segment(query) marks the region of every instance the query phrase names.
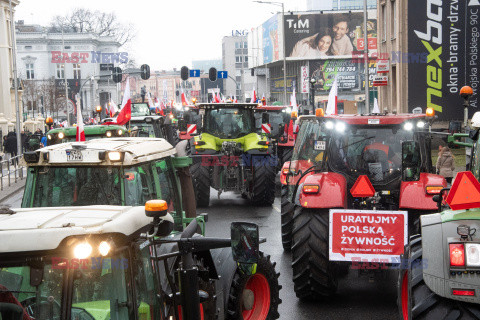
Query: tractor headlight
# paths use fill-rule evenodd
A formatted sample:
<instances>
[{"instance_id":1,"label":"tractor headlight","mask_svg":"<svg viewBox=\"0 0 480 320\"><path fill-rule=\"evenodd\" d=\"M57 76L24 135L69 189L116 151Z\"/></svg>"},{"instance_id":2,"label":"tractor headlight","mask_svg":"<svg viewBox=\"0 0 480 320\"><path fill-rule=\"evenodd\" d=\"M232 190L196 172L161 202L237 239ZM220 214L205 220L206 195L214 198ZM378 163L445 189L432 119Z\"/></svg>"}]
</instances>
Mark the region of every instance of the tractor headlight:
<instances>
[{"instance_id":1,"label":"tractor headlight","mask_svg":"<svg viewBox=\"0 0 480 320\"><path fill-rule=\"evenodd\" d=\"M106 135L109 139L112 135L111 131L107 131L106 134Z\"/></svg>"},{"instance_id":2,"label":"tractor headlight","mask_svg":"<svg viewBox=\"0 0 480 320\"><path fill-rule=\"evenodd\" d=\"M336 131L340 133L343 133L344 132L346 128L345 123L341 122L337 122L335 126Z\"/></svg>"},{"instance_id":3,"label":"tractor headlight","mask_svg":"<svg viewBox=\"0 0 480 320\"><path fill-rule=\"evenodd\" d=\"M466 265L470 267L479 267L480 265L480 244L472 243L467 243L466 246Z\"/></svg>"},{"instance_id":4,"label":"tractor headlight","mask_svg":"<svg viewBox=\"0 0 480 320\"><path fill-rule=\"evenodd\" d=\"M413 124L409 122L408 122L404 124L404 130L409 131L411 131L413 128Z\"/></svg>"},{"instance_id":5,"label":"tractor headlight","mask_svg":"<svg viewBox=\"0 0 480 320\"><path fill-rule=\"evenodd\" d=\"M111 244L110 243L106 241L103 241L99 244L98 248L99 254L103 256L107 256L111 250L112 248Z\"/></svg>"},{"instance_id":6,"label":"tractor headlight","mask_svg":"<svg viewBox=\"0 0 480 320\"><path fill-rule=\"evenodd\" d=\"M420 128L424 128L425 124L425 122L424 121L421 121L417 122L417 127Z\"/></svg>"},{"instance_id":7,"label":"tractor headlight","mask_svg":"<svg viewBox=\"0 0 480 320\"><path fill-rule=\"evenodd\" d=\"M108 157L109 161L114 162L116 162L123 161L124 153L116 151L111 151L113 152L108 152Z\"/></svg>"},{"instance_id":8,"label":"tractor headlight","mask_svg":"<svg viewBox=\"0 0 480 320\"><path fill-rule=\"evenodd\" d=\"M63 139L65 136L63 132L61 132L58 134L58 138L60 139Z\"/></svg>"},{"instance_id":9,"label":"tractor headlight","mask_svg":"<svg viewBox=\"0 0 480 320\"><path fill-rule=\"evenodd\" d=\"M327 121L325 124L326 129L330 130L334 128L335 126L335 124L331 121Z\"/></svg>"},{"instance_id":10,"label":"tractor headlight","mask_svg":"<svg viewBox=\"0 0 480 320\"><path fill-rule=\"evenodd\" d=\"M80 259L85 259L89 257L91 255L92 251L92 246L87 242L82 242L78 244L77 244L74 249L74 254L75 258Z\"/></svg>"},{"instance_id":11,"label":"tractor headlight","mask_svg":"<svg viewBox=\"0 0 480 320\"><path fill-rule=\"evenodd\" d=\"M122 136L123 134L123 130L119 129L121 130L117 130L119 131L117 132L119 136Z\"/></svg>"},{"instance_id":12,"label":"tractor headlight","mask_svg":"<svg viewBox=\"0 0 480 320\"><path fill-rule=\"evenodd\" d=\"M50 134L47 135L48 140L52 140L52 135Z\"/></svg>"}]
</instances>

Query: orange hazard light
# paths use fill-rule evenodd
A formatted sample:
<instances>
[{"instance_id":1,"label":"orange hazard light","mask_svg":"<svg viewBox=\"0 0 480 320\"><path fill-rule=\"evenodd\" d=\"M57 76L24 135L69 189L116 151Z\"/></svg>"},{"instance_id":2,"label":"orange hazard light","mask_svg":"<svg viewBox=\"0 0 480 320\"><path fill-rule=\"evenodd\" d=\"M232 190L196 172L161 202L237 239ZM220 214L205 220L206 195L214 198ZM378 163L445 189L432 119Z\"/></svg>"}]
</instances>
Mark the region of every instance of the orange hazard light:
<instances>
[{"instance_id":1,"label":"orange hazard light","mask_svg":"<svg viewBox=\"0 0 480 320\"><path fill-rule=\"evenodd\" d=\"M471 172L467 171L468 172L461 172L457 174L455 180L447 197L446 201L452 210L462 210L476 208L480 208L480 184Z\"/></svg>"},{"instance_id":2,"label":"orange hazard light","mask_svg":"<svg viewBox=\"0 0 480 320\"><path fill-rule=\"evenodd\" d=\"M360 197L373 197L375 194L375 190L369 179L366 175L362 175L357 178L357 179L350 191L353 197L359 198Z\"/></svg>"}]
</instances>

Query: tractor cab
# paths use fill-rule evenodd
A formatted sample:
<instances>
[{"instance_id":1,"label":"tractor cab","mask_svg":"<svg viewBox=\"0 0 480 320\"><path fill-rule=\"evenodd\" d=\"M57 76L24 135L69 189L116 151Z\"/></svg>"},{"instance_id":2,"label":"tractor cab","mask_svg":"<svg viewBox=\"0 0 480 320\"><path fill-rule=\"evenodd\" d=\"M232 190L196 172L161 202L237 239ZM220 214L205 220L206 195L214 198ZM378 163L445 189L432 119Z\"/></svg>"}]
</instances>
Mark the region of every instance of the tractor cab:
<instances>
[{"instance_id":1,"label":"tractor cab","mask_svg":"<svg viewBox=\"0 0 480 320\"><path fill-rule=\"evenodd\" d=\"M85 138L88 142L88 140L107 138L123 137L127 134L127 130L124 126L114 125L89 125L84 127ZM58 128L50 130L46 133L47 139L47 145L53 145L61 143L74 142L76 141L76 137L77 127L67 127L65 128Z\"/></svg>"},{"instance_id":2,"label":"tractor cab","mask_svg":"<svg viewBox=\"0 0 480 320\"><path fill-rule=\"evenodd\" d=\"M148 200L162 199L168 203L168 211L175 219L177 229L181 229L192 219L183 219L182 199L179 187L186 183L184 179L179 180L181 168L187 167L190 163L187 158L175 157L176 150L163 139L143 138L117 138L106 141L97 139L81 143L72 143L56 145L25 154L24 159L28 167L26 185L22 203L22 208L99 205L122 206L133 206L144 205ZM188 217L195 217L197 213L188 211Z\"/></svg>"},{"instance_id":3,"label":"tractor cab","mask_svg":"<svg viewBox=\"0 0 480 320\"><path fill-rule=\"evenodd\" d=\"M179 139L182 140L190 140L193 136L198 134L202 125L202 118L199 113L199 109L196 105L184 106L183 117L178 121Z\"/></svg>"}]
</instances>

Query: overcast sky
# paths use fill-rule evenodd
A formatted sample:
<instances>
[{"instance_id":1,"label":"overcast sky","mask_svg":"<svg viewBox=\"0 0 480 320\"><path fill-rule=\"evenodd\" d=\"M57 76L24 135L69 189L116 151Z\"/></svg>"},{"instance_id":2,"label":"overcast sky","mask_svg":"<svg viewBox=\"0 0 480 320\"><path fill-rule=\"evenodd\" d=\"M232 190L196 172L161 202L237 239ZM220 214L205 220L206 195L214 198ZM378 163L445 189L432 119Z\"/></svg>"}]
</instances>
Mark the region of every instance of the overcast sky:
<instances>
[{"instance_id":1,"label":"overcast sky","mask_svg":"<svg viewBox=\"0 0 480 320\"><path fill-rule=\"evenodd\" d=\"M115 12L122 22L128 22L133 23L137 32L136 38L128 48L129 57L134 57L138 64L148 63L153 70L170 70L175 67L179 68L184 65L191 66L191 60L221 59L222 50L222 37L231 35L232 30L250 29L260 25L272 16L276 11L281 11L281 7L271 5L255 3L251 0L127 0L84 0L80 1L68 0L20 0L20 4L17 8L15 20L25 20L25 24L35 24L48 25L54 15L64 15L73 9L79 7L108 12ZM284 0L286 10L306 10L306 0Z\"/></svg>"}]
</instances>

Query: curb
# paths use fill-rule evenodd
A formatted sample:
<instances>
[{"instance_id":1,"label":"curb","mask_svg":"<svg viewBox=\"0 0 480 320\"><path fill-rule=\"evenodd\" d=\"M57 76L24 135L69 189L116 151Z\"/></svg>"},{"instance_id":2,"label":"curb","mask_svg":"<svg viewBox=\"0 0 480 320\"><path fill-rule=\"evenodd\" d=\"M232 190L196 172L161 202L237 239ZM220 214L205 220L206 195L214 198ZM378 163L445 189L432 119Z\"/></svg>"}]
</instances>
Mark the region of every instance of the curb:
<instances>
[{"instance_id":1,"label":"curb","mask_svg":"<svg viewBox=\"0 0 480 320\"><path fill-rule=\"evenodd\" d=\"M0 191L0 203L4 202L5 200L21 190L22 189L24 188L26 181L26 179L25 178L15 183L14 183L9 187L8 187L2 191ZM2 194L5 193L4 195Z\"/></svg>"}]
</instances>

